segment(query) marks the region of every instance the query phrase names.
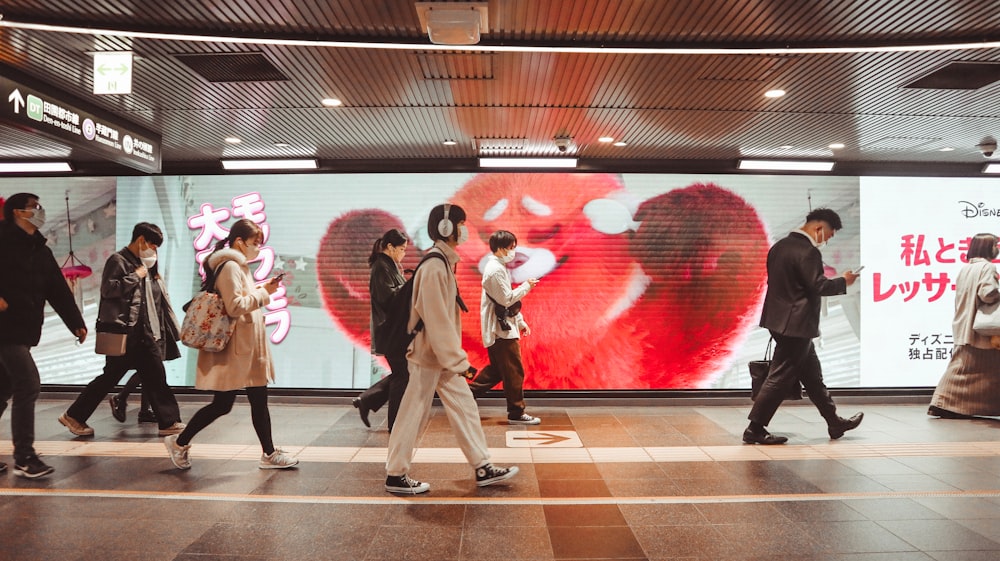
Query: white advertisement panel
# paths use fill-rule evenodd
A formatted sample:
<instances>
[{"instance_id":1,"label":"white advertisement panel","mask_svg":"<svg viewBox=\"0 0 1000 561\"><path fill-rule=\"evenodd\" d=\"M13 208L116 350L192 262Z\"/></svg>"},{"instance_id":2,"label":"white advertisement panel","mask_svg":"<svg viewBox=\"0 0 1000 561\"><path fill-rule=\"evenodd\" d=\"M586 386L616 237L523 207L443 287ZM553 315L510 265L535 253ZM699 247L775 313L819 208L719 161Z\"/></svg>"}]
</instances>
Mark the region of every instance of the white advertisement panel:
<instances>
[{"instance_id":1,"label":"white advertisement panel","mask_svg":"<svg viewBox=\"0 0 1000 561\"><path fill-rule=\"evenodd\" d=\"M861 246L863 266L861 312L863 330L861 352L862 373L860 385L864 387L895 386L935 386L943 373L953 348L951 323L954 315L955 279L966 260L969 241L976 233L1000 231L1000 180L972 178L926 178L862 177L860 182L861 202Z\"/></svg>"}]
</instances>

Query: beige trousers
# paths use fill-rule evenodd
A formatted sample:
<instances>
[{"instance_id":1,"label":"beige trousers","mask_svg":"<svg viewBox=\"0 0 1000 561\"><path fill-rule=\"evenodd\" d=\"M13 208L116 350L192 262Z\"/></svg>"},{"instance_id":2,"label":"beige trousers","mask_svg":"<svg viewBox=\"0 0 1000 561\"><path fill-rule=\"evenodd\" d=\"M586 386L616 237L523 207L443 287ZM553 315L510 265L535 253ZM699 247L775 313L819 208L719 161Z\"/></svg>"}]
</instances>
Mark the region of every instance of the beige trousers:
<instances>
[{"instance_id":1,"label":"beige trousers","mask_svg":"<svg viewBox=\"0 0 1000 561\"><path fill-rule=\"evenodd\" d=\"M455 373L431 369L409 362L410 378L389 439L386 471L388 476L400 476L409 473L417 442L428 421L435 391L440 398L461 450L473 468L478 468L488 463L490 459L485 437L480 421L478 407L464 378Z\"/></svg>"}]
</instances>

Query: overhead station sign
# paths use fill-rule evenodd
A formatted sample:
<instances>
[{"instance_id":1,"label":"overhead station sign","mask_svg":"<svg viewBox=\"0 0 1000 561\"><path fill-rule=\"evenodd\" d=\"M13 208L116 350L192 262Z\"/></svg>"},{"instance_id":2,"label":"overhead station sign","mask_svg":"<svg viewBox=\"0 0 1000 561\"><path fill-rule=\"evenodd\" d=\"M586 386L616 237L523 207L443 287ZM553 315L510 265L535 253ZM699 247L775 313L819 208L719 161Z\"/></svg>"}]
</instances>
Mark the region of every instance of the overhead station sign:
<instances>
[{"instance_id":1,"label":"overhead station sign","mask_svg":"<svg viewBox=\"0 0 1000 561\"><path fill-rule=\"evenodd\" d=\"M94 54L94 77L93 81L94 93L99 95L116 94L131 94L133 67L133 57L131 52L103 52Z\"/></svg>"},{"instance_id":2,"label":"overhead station sign","mask_svg":"<svg viewBox=\"0 0 1000 561\"><path fill-rule=\"evenodd\" d=\"M162 164L161 155L161 136L64 94L53 93L37 86L22 77L13 78L10 70L0 66L0 93L6 101L0 114L0 120L19 127L33 130L121 164L148 173L160 173Z\"/></svg>"}]
</instances>

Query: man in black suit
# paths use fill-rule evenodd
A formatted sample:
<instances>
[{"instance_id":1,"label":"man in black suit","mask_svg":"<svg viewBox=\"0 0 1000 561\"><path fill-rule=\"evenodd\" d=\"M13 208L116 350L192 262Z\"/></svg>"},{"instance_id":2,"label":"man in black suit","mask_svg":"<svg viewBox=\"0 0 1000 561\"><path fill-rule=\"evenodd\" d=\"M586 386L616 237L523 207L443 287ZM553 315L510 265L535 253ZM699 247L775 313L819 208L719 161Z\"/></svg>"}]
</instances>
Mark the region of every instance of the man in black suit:
<instances>
[{"instance_id":1,"label":"man in black suit","mask_svg":"<svg viewBox=\"0 0 1000 561\"><path fill-rule=\"evenodd\" d=\"M821 297L843 294L859 275L847 270L843 276L831 279L825 276L820 248L842 228L841 219L835 211L822 207L809 213L803 226L772 246L767 257L768 286L759 325L768 329L776 344L768 376L759 392L749 415L750 423L743 435L743 442L749 444L781 444L787 441L787 437L772 435L765 428L794 384L800 382L826 422L831 440L839 438L847 431L855 428L862 422L863 412L846 419L838 416L835 405L823 379L821 366L812 341L819 333Z\"/></svg>"}]
</instances>

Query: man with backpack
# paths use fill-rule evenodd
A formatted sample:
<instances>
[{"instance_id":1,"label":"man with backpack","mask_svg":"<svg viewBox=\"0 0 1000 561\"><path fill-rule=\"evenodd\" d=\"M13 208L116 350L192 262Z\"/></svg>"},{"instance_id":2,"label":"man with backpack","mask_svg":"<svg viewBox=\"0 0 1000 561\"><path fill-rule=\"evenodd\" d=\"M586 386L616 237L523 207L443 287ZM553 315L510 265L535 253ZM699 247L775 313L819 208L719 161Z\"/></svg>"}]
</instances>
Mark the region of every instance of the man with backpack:
<instances>
[{"instance_id":1,"label":"man with backpack","mask_svg":"<svg viewBox=\"0 0 1000 561\"><path fill-rule=\"evenodd\" d=\"M520 352L519 340L522 334L529 335L531 331L520 312L521 301L539 281L531 277L514 290L507 264L513 262L516 254L517 238L512 232L500 230L490 235L489 244L492 255L488 257L483 271L481 303L481 331L484 345L487 349L490 365L482 369L470 386L475 397L480 397L502 380L507 405L508 425L536 425L541 423L540 418L526 414L523 385L525 375Z\"/></svg>"},{"instance_id":2,"label":"man with backpack","mask_svg":"<svg viewBox=\"0 0 1000 561\"><path fill-rule=\"evenodd\" d=\"M465 210L456 205L437 205L430 213L428 221L428 234L435 242L430 251L440 253L445 259L427 259L418 269L412 279L412 307L407 327L412 334L420 321L424 327L416 333L407 353L410 378L389 440L385 488L389 493L418 494L427 492L431 485L410 478L408 474L418 439L428 420L435 390L440 398L465 457L474 470L477 486L485 486L511 478L519 471L517 467L504 468L492 465L477 406L464 377L475 373L462 346L461 311L468 311L460 297L454 271L459 259L456 247L468 239Z\"/></svg>"}]
</instances>

